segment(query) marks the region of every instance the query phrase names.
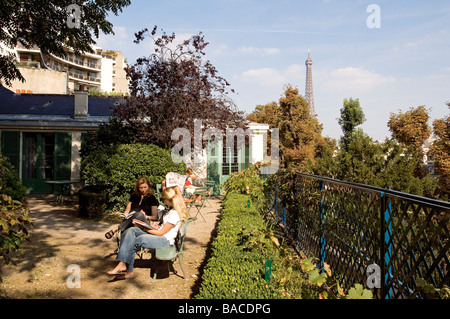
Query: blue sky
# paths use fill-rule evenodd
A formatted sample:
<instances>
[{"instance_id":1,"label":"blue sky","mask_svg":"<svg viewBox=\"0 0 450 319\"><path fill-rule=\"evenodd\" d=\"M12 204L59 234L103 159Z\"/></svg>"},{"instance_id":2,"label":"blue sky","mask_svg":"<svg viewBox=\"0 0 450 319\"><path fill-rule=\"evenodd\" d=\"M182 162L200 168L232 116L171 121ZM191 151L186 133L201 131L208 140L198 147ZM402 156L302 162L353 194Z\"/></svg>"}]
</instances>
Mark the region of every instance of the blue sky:
<instances>
[{"instance_id":1,"label":"blue sky","mask_svg":"<svg viewBox=\"0 0 450 319\"><path fill-rule=\"evenodd\" d=\"M97 42L102 48L122 51L129 62L133 63L137 58L152 53L149 39L138 45L133 43L134 33L146 27L151 30L155 24L169 33L175 32L179 40L202 31L208 44L206 58L212 62L223 77L228 80L237 93L230 95L240 110L250 114L257 105L279 100L286 84L294 85L304 96L306 71L305 64L309 48L313 62L313 73L315 105L319 121L324 126L323 135L338 139L342 134L337 121L345 98L358 98L368 121L361 126L372 138L382 140L390 135L387 125L390 112L397 113L422 104L431 109L431 119L441 118L449 114L445 101L450 101L450 1L444 0L416 1L396 0L328 0L310 1L288 0L234 0L184 1L178 0L158 1L132 0L132 4L118 16L110 15L110 21L114 24L115 36L101 36ZM375 11L367 9L372 4L378 5L380 20L374 18ZM368 28L371 21L380 28Z\"/></svg>"}]
</instances>

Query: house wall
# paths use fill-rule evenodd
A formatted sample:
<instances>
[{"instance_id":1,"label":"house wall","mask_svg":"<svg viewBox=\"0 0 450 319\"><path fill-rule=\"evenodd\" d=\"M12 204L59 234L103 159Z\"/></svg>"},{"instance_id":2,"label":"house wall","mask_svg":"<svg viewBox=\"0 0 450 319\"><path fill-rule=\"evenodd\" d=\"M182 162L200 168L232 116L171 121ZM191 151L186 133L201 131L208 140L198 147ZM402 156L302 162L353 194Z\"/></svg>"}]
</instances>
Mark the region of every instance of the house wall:
<instances>
[{"instance_id":1,"label":"house wall","mask_svg":"<svg viewBox=\"0 0 450 319\"><path fill-rule=\"evenodd\" d=\"M82 132L73 132L72 135L71 159L71 180L80 180L81 176L81 159L80 155L81 147L82 136Z\"/></svg>"},{"instance_id":2,"label":"house wall","mask_svg":"<svg viewBox=\"0 0 450 319\"><path fill-rule=\"evenodd\" d=\"M9 133L8 139L13 135L18 136L18 145L16 150L17 157L14 153L12 156L18 158L18 161L14 161L14 164L18 170L20 179L24 181L23 166L24 156L23 152L24 136L25 133L49 133L70 135L70 149L66 151L71 155L67 158L65 156L60 164L65 165L70 165L70 174L63 178L73 181L80 181L81 163L81 159L80 155L82 134L86 132L79 131L71 132L63 132L48 130L29 130L0 130L0 150L4 153L4 149L6 145L5 137L6 138L5 132ZM61 176L57 176L58 164L54 163L54 179L61 179ZM75 190L80 188L82 184L73 184L71 189ZM38 193L43 191L38 189L30 191L33 193L37 192ZM55 153L57 146L60 150L61 146L56 143L55 146ZM12 154L3 154L10 157Z\"/></svg>"},{"instance_id":3,"label":"house wall","mask_svg":"<svg viewBox=\"0 0 450 319\"><path fill-rule=\"evenodd\" d=\"M106 58L102 58L102 62L101 83L101 90L105 92L112 92L113 88L113 60Z\"/></svg>"},{"instance_id":4,"label":"house wall","mask_svg":"<svg viewBox=\"0 0 450 319\"><path fill-rule=\"evenodd\" d=\"M26 79L26 82L22 82L18 80L13 80L12 85L10 89L15 93L18 89L22 93L29 93L52 94L67 94L67 72L60 72L52 70L36 68L19 67L19 70L24 78Z\"/></svg>"},{"instance_id":5,"label":"house wall","mask_svg":"<svg viewBox=\"0 0 450 319\"><path fill-rule=\"evenodd\" d=\"M123 53L120 51L115 51L116 55L115 63L113 65L113 70L115 74L113 78L114 86L114 91L117 92L127 94L129 93L129 80L127 79L127 75L125 69L123 68L127 67L127 65L124 60L125 59Z\"/></svg>"}]
</instances>

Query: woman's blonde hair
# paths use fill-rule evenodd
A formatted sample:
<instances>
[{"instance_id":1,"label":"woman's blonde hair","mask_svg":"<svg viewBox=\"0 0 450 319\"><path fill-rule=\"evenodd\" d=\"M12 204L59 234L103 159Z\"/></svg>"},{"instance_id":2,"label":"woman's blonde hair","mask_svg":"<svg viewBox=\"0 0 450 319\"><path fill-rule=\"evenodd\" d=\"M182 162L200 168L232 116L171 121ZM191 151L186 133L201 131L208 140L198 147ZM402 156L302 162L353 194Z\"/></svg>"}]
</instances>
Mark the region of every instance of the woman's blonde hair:
<instances>
[{"instance_id":1,"label":"woman's blonde hair","mask_svg":"<svg viewBox=\"0 0 450 319\"><path fill-rule=\"evenodd\" d=\"M180 198L180 197L175 190L174 187L170 187L172 188L167 188L161 192L161 199L164 200L168 200L171 204L171 205L177 212L181 220L187 220L188 218L187 210L183 198Z\"/></svg>"}]
</instances>

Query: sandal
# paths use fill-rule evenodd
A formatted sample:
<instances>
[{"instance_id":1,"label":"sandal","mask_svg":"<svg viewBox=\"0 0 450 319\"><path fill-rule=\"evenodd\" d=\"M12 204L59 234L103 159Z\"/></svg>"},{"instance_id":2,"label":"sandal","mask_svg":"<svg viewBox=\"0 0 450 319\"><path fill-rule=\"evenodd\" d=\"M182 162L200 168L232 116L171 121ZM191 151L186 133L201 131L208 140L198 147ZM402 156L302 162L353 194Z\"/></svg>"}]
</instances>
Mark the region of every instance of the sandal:
<instances>
[{"instance_id":1,"label":"sandal","mask_svg":"<svg viewBox=\"0 0 450 319\"><path fill-rule=\"evenodd\" d=\"M127 273L126 270L126 269L124 270L116 270L108 271L107 274L112 276L123 275Z\"/></svg>"},{"instance_id":2,"label":"sandal","mask_svg":"<svg viewBox=\"0 0 450 319\"><path fill-rule=\"evenodd\" d=\"M134 278L134 273L132 272L125 272L127 271L117 274L115 278L120 279L130 279Z\"/></svg>"},{"instance_id":3,"label":"sandal","mask_svg":"<svg viewBox=\"0 0 450 319\"><path fill-rule=\"evenodd\" d=\"M107 239L111 239L113 237L114 233L114 232L115 231L111 230L105 234L105 236Z\"/></svg>"}]
</instances>

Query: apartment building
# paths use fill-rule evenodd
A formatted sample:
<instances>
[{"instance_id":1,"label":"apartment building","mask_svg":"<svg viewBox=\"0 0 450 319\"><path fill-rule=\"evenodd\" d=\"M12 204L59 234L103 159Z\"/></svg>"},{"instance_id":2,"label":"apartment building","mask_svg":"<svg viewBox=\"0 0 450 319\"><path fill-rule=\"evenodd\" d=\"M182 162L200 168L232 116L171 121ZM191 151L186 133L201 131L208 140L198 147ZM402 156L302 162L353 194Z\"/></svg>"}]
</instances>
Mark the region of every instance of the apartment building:
<instances>
[{"instance_id":1,"label":"apartment building","mask_svg":"<svg viewBox=\"0 0 450 319\"><path fill-rule=\"evenodd\" d=\"M111 93L113 92L127 94L129 93L129 87L125 69L127 65L122 52L111 50L104 50L99 47L94 47L94 53L90 53L76 54L72 48L65 47L65 57L58 57L54 55L44 55L39 48L28 49L18 45L14 50L17 60L17 64L26 82L23 83L17 80L13 81L11 89L17 93L60 94L71 94L75 91L81 90Z\"/></svg>"}]
</instances>

